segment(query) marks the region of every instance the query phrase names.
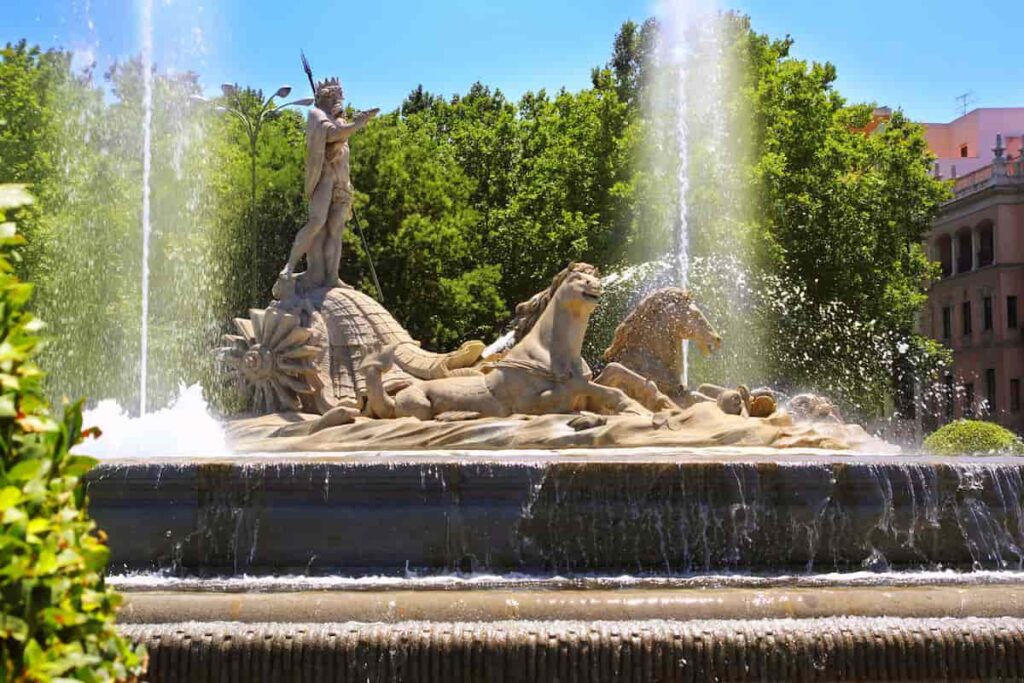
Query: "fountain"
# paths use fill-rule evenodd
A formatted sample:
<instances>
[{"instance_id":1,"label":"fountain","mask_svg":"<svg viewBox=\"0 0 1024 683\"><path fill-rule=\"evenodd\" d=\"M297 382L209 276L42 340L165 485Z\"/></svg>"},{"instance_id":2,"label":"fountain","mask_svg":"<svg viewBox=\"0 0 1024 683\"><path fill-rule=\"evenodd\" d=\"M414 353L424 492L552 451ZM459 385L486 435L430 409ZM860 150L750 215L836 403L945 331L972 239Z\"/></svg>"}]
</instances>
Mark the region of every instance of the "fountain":
<instances>
[{"instance_id":1,"label":"fountain","mask_svg":"<svg viewBox=\"0 0 1024 683\"><path fill-rule=\"evenodd\" d=\"M370 122L376 109L345 119L339 79L316 80L306 64L315 102L307 120L309 222L300 230L266 307L239 318L216 353L247 398L252 415L216 425L192 388L166 413L146 411L149 184L143 189L143 318L140 417L134 420L109 403L94 413L110 435L91 447L103 460L87 479L91 513L110 537L110 582L123 592L122 631L149 648L149 681L404 680L908 680L1017 678L1024 675L1024 539L1023 466L1011 457L946 458L904 453L842 419L827 398L742 386L690 385L686 341L710 355L732 340L684 286L693 265L685 191L691 173L686 106L674 100L680 204L672 258L678 285L651 291L621 319L597 373L582 358L584 332L604 290L600 272L586 263L570 263L517 309L513 327L500 344L470 340L446 354L423 350L381 303L337 279L341 241L352 203L347 140ZM705 15L680 11L675 29L682 40ZM187 416L190 442L176 443L182 422L167 430L168 416ZM147 83L145 121L152 117L152 83ZM147 442L144 453L128 440L134 430Z\"/></svg>"},{"instance_id":2,"label":"fountain","mask_svg":"<svg viewBox=\"0 0 1024 683\"><path fill-rule=\"evenodd\" d=\"M150 648L152 680L317 680L564 680L573 674L599 680L889 679L1014 678L1023 644L1021 465L1008 458L963 459L756 448L561 449L557 450L300 452L180 460L127 458L104 462L89 482L92 511L111 536L113 582L127 597L121 617L123 631Z\"/></svg>"},{"instance_id":3,"label":"fountain","mask_svg":"<svg viewBox=\"0 0 1024 683\"><path fill-rule=\"evenodd\" d=\"M152 58L153 42L152 33L153 29L152 0L145 0L142 4L142 33L143 118L142 227L140 348L139 403L139 414L145 415L147 408L149 321L150 253L151 227L151 190L153 87Z\"/></svg>"}]
</instances>

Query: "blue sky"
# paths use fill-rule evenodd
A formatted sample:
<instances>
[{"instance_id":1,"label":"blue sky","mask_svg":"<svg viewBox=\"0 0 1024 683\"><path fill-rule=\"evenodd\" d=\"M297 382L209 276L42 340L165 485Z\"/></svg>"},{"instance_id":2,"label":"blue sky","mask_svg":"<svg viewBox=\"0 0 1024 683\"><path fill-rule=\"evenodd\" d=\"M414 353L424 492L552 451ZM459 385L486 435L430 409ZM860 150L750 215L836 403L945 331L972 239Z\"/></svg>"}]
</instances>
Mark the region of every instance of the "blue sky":
<instances>
[{"instance_id":1,"label":"blue sky","mask_svg":"<svg viewBox=\"0 0 1024 683\"><path fill-rule=\"evenodd\" d=\"M160 68L197 70L210 91L225 80L272 89L286 82L305 95L298 53L303 47L318 75L339 74L354 106L393 108L420 82L430 91L448 94L464 91L475 79L500 88L513 98L530 89L580 88L588 84L590 68L607 60L615 30L624 19L641 20L654 10L651 0L460 0L426 3L413 0L324 2L298 0L154 0L156 61ZM864 3L799 0L723 0L725 7L749 13L756 29L774 36L792 35L797 56L834 62L839 70L839 89L850 99L900 106L916 120L942 121L954 118L956 95L970 91L975 106L1024 106L1024 70L1019 66L1024 37L1024 7L1019 2L984 0L966 3L943 0ZM139 50L139 0L0 0L0 42L26 37L32 42L76 50L83 61L95 57L102 70L111 60Z\"/></svg>"}]
</instances>

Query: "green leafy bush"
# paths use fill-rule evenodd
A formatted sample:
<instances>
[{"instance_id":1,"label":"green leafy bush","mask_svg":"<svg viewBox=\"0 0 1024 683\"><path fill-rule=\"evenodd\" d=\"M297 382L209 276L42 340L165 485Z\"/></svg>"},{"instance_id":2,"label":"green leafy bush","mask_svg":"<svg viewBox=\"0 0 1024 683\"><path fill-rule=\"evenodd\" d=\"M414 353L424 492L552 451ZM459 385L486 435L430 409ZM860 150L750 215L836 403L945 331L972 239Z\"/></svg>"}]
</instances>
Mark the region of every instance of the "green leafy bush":
<instances>
[{"instance_id":1,"label":"green leafy bush","mask_svg":"<svg viewBox=\"0 0 1024 683\"><path fill-rule=\"evenodd\" d=\"M85 491L80 479L95 463L94 459L70 454L70 449L91 431L83 432L80 404L69 406L61 420L53 419L41 387L42 371L31 361L38 348L41 323L24 310L33 288L13 275L12 264L22 240L12 223L0 223L0 500L0 681L78 680L87 681L134 680L141 671L144 653L131 647L114 629L114 616L120 597L105 586L103 575L109 556L103 535L87 515ZM0 186L0 213L31 200L21 186Z\"/></svg>"},{"instance_id":2,"label":"green leafy bush","mask_svg":"<svg viewBox=\"0 0 1024 683\"><path fill-rule=\"evenodd\" d=\"M927 451L940 455L952 455L986 453L995 453L1024 455L1024 442L1011 431L991 422L961 419L945 425L928 436L924 441L924 446Z\"/></svg>"}]
</instances>

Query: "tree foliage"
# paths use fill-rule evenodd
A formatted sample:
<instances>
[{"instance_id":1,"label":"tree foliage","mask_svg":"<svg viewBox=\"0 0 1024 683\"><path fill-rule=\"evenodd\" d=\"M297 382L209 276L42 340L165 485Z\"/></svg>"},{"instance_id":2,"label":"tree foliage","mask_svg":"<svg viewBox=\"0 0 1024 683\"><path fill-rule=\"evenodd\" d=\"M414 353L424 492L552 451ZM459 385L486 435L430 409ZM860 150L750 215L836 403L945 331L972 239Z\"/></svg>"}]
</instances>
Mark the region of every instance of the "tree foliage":
<instances>
[{"instance_id":1,"label":"tree foliage","mask_svg":"<svg viewBox=\"0 0 1024 683\"><path fill-rule=\"evenodd\" d=\"M68 406L59 420L52 417L42 390L42 374L33 361L39 345L40 322L25 310L33 288L14 275L12 261L23 241L10 222L0 224L0 451L0 674L1 680L42 681L75 679L85 681L126 680L141 672L143 651L135 651L114 630L114 615L121 598L103 585L109 553L102 536L86 513L86 495L80 478L96 463L92 458L70 454L70 449L84 437L80 403ZM13 197L12 186L0 186L0 217L23 198Z\"/></svg>"},{"instance_id":2,"label":"tree foliage","mask_svg":"<svg viewBox=\"0 0 1024 683\"><path fill-rule=\"evenodd\" d=\"M527 92L514 103L499 91L477 82L466 93L445 98L418 86L394 112L384 114L351 139L357 219L367 241L349 224L342 260L342 278L375 295L368 260L376 264L385 304L427 348L446 349L469 337L492 339L502 330L515 304L529 297L569 260L588 260L609 271L664 257L672 245L675 175L649 163L652 147L669 145L646 110L659 26L624 22L613 43L608 63L592 70L591 86L576 92ZM834 88L835 67L794 59L788 41L757 34L743 17L730 15L726 51L742 65L721 104L721 118L740 123L740 137L718 153L748 194L737 199L715 192L722 179L709 172L715 150L695 144L689 202L694 254L706 261L723 250L754 265L749 284L765 304L748 316L763 328L759 337L750 325L726 327L726 346L758 362L732 369L723 361L696 365L700 381L781 381L799 387L823 387L866 412L877 412L936 359L935 348L913 334L931 268L920 242L947 190L929 174L930 159L921 129L898 112L879 133L864 134L871 107L848 104ZM0 105L16 126L0 126L0 160L18 171L10 179L40 184L41 205L57 207L48 221L25 220L30 242L25 268L40 285L39 309L75 333L60 336L46 360L67 393L130 397L138 330L138 264L128 257L138 250L140 145L131 123L139 120L140 70L135 61L119 65L106 76L111 96L105 99L89 78L71 73L67 54L39 52L23 45L9 46L0 67L0 83L14 94ZM210 376L211 366L194 361L234 316L263 305L307 209L302 192L304 122L294 111L266 123L258 144L256 211L249 210L249 143L236 119L187 108L188 95L198 91L195 75L157 78L155 231L158 281L165 284L154 300L155 346L175 369L158 372L153 381L165 397L180 383ZM737 309L736 290L723 286L724 268L706 267L712 279L692 283L715 320ZM109 272L103 283L87 283L87 302L63 295L88 265ZM90 114L72 121L39 83L64 82L60 100ZM113 370L100 357L112 347L126 351ZM719 124L707 120L689 122L697 139ZM198 149L179 144L191 135L201 141ZM757 377L735 376L757 365ZM254 103L263 93L244 92Z\"/></svg>"},{"instance_id":3,"label":"tree foliage","mask_svg":"<svg viewBox=\"0 0 1024 683\"><path fill-rule=\"evenodd\" d=\"M0 134L11 142L0 150L0 163L6 164L8 150L47 162L43 171L33 175L23 168L1 179L31 183L37 205L16 215L28 242L19 272L37 285L33 308L44 318L58 322L48 331L50 344L42 350L41 361L52 377L51 395L112 397L131 407L138 401L141 302L142 150L142 72L139 60L115 63L103 77L110 93L99 88L90 72L72 73L68 54L33 50L21 44L7 47L0 62L0 82L24 82L15 91L26 95L19 101L4 96L2 107L31 110L30 117L44 131L38 136L0 122ZM179 116L190 95L199 91L193 74L157 78L154 87L151 218L152 230L150 345L161 364L150 380L153 393L167 397L196 369L191 359L204 358L217 333L208 322L221 290L210 276L211 200L198 190L208 156L190 153L202 148L188 144L198 137L197 123Z\"/></svg>"},{"instance_id":4,"label":"tree foliage","mask_svg":"<svg viewBox=\"0 0 1024 683\"><path fill-rule=\"evenodd\" d=\"M814 307L843 307L852 328L870 329L876 354L886 362L870 362L841 339L830 339L825 348L810 341L818 332L815 316L788 318L786 311L768 324L794 340L808 339L805 350L811 358L834 357L849 375L834 389L859 407L877 410L887 396L908 383L907 372L929 370L936 357L933 346L915 336L915 316L924 302L927 280L936 272L922 250L922 241L949 188L930 174L932 159L921 128L897 111L879 133L863 133L871 118L871 105L848 105L834 88L835 67L790 58L791 40L772 40L750 31L743 19L748 75L758 152L754 168L757 190L759 245L763 269L797 285ZM777 373L796 384L820 385L835 377L835 363L793 364L785 354L779 357Z\"/></svg>"}]
</instances>

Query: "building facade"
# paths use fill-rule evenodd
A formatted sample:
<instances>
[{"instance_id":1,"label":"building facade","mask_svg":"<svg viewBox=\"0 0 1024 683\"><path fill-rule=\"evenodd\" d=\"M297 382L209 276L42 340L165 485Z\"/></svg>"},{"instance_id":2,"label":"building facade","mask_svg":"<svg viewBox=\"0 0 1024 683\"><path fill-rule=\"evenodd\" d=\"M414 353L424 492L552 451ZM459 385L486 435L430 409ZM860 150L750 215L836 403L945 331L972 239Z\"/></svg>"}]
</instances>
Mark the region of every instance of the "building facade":
<instances>
[{"instance_id":1,"label":"building facade","mask_svg":"<svg viewBox=\"0 0 1024 683\"><path fill-rule=\"evenodd\" d=\"M941 278L931 286L922 322L923 332L952 349L954 366L932 397L932 412L942 422L963 417L980 417L994 420L1024 435L1024 412L1021 407L1024 377L1024 307L1021 302L1024 297L1024 159L1020 142L1024 128L1024 108L1019 109L1015 125L998 109L1000 123L1008 125L1008 136L993 132L987 156L981 152L982 139L971 137L989 117L979 109L935 132L929 124L928 137L938 158L938 169L954 177L954 196L942 208L927 239L926 250L941 266ZM947 156L947 152L965 150L970 156ZM1006 137L1017 140L1011 149L1006 146Z\"/></svg>"},{"instance_id":2,"label":"building facade","mask_svg":"<svg viewBox=\"0 0 1024 683\"><path fill-rule=\"evenodd\" d=\"M931 151L935 154L937 171L943 178L954 178L971 173L990 164L993 157L992 148L996 135L1002 136L1006 157L1019 156L1024 140L1024 107L1009 108L978 108L948 123L924 123L926 137Z\"/></svg>"}]
</instances>

